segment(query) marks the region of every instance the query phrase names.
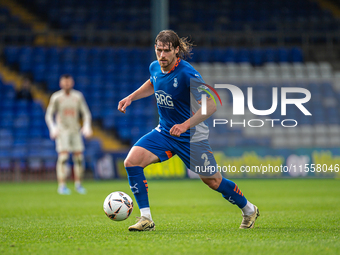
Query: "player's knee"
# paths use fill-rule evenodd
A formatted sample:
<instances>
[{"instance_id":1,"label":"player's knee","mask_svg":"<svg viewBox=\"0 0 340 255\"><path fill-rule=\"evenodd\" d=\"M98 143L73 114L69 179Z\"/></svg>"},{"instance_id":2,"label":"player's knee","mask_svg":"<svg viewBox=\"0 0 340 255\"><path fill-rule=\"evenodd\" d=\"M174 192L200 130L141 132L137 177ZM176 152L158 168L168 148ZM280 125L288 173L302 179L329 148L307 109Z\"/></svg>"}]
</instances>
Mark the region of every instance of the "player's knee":
<instances>
[{"instance_id":1,"label":"player's knee","mask_svg":"<svg viewBox=\"0 0 340 255\"><path fill-rule=\"evenodd\" d=\"M212 189L215 190L217 190L220 185L221 181L221 179L215 178L205 178L201 180Z\"/></svg>"},{"instance_id":2,"label":"player's knee","mask_svg":"<svg viewBox=\"0 0 340 255\"><path fill-rule=\"evenodd\" d=\"M68 153L60 153L58 156L58 163L63 164L65 164L67 161L69 157Z\"/></svg>"},{"instance_id":3,"label":"player's knee","mask_svg":"<svg viewBox=\"0 0 340 255\"><path fill-rule=\"evenodd\" d=\"M145 161L144 157L143 157L139 155L135 154L136 155L129 155L124 161L124 165L125 167L129 167L140 166L144 168L144 167L149 164L146 164Z\"/></svg>"},{"instance_id":4,"label":"player's knee","mask_svg":"<svg viewBox=\"0 0 340 255\"><path fill-rule=\"evenodd\" d=\"M74 163L80 165L84 164L83 163L84 158L83 154L74 154L72 158Z\"/></svg>"},{"instance_id":5,"label":"player's knee","mask_svg":"<svg viewBox=\"0 0 340 255\"><path fill-rule=\"evenodd\" d=\"M136 163L128 157L128 159L127 157L124 161L124 166L127 167L131 167L136 166Z\"/></svg>"}]
</instances>

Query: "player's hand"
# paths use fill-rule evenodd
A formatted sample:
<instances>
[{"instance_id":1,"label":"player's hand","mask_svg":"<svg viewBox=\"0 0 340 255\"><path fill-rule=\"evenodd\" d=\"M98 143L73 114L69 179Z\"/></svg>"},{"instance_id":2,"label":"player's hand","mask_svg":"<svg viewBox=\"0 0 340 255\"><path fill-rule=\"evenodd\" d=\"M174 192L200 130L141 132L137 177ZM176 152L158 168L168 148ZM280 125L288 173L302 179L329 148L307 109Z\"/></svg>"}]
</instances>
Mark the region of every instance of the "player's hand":
<instances>
[{"instance_id":1,"label":"player's hand","mask_svg":"<svg viewBox=\"0 0 340 255\"><path fill-rule=\"evenodd\" d=\"M184 123L180 124L177 124L173 126L170 130L170 135L178 137L180 137L180 135L188 130L188 129Z\"/></svg>"},{"instance_id":2,"label":"player's hand","mask_svg":"<svg viewBox=\"0 0 340 255\"><path fill-rule=\"evenodd\" d=\"M86 125L85 124L81 130L82 135L83 134L85 138L90 138L92 136L93 132L91 126Z\"/></svg>"},{"instance_id":3,"label":"player's hand","mask_svg":"<svg viewBox=\"0 0 340 255\"><path fill-rule=\"evenodd\" d=\"M59 134L59 131L57 127L52 127L50 131L50 137L52 140L56 139Z\"/></svg>"},{"instance_id":4,"label":"player's hand","mask_svg":"<svg viewBox=\"0 0 340 255\"><path fill-rule=\"evenodd\" d=\"M131 100L129 97L127 97L123 99L119 102L118 106L118 110L123 113L127 112L126 111L126 108L130 105L132 101Z\"/></svg>"}]
</instances>

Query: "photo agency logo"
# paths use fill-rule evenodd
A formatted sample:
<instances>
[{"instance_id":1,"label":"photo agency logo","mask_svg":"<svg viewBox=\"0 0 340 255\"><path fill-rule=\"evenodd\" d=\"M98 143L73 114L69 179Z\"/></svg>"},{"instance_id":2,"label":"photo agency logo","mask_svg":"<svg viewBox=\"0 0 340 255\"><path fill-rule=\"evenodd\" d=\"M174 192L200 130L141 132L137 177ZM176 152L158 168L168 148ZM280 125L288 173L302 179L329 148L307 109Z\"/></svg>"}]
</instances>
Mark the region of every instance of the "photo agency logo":
<instances>
[{"instance_id":1,"label":"photo agency logo","mask_svg":"<svg viewBox=\"0 0 340 255\"><path fill-rule=\"evenodd\" d=\"M311 99L311 95L310 91L304 88L296 87L281 87L281 115L283 119L274 119L268 118L243 120L237 122L232 119L213 119L213 128L217 125L230 125L231 128L236 125L246 127L246 126L253 127L260 127L264 126L266 122L270 123L271 127L279 123L284 127L295 127L299 124L296 119L286 119L284 118L287 114L287 104L295 105L304 115L308 116L312 115L303 104L307 103ZM233 116L238 115L245 115L245 97L241 89L235 85L227 84L215 84L214 87L204 84L198 87L199 92L203 91L207 92L201 96L201 106L202 116L207 114L207 93L213 100L217 107L217 103L213 95L208 91L208 87L216 95L222 105L221 98L215 89L228 89L231 93L233 101L232 108ZM272 87L272 104L270 108L266 110L261 110L255 109L253 102L253 87L247 87L247 106L249 111L255 115L260 116L269 116L276 111L278 104L278 87ZM298 93L305 96L302 98L287 98L287 93Z\"/></svg>"}]
</instances>

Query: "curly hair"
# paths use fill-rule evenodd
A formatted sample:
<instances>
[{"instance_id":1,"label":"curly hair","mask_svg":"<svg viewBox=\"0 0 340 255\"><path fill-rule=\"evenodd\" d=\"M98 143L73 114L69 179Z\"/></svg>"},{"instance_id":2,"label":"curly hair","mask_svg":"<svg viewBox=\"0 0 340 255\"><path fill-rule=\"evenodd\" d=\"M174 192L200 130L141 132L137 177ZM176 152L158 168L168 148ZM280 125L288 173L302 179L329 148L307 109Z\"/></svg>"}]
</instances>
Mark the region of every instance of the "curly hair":
<instances>
[{"instance_id":1,"label":"curly hair","mask_svg":"<svg viewBox=\"0 0 340 255\"><path fill-rule=\"evenodd\" d=\"M179 46L179 52L177 53L177 57L184 59L190 58L192 54L191 52L193 45L193 43L189 42L188 38L186 37L180 38L177 34L177 33L172 30L162 30L157 36L155 40L155 42L156 46L158 41L163 43L164 44L169 44L169 49L172 45L175 49Z\"/></svg>"}]
</instances>

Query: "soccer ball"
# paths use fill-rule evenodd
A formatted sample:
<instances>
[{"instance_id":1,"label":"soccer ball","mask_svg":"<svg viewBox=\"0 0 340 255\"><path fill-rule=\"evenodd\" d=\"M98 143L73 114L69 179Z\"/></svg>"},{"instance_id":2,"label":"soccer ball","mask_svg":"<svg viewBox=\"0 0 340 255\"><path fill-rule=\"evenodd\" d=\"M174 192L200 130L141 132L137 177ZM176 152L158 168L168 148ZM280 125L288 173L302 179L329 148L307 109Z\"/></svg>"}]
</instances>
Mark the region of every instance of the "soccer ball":
<instances>
[{"instance_id":1,"label":"soccer ball","mask_svg":"<svg viewBox=\"0 0 340 255\"><path fill-rule=\"evenodd\" d=\"M107 196L104 202L103 207L104 211L108 217L112 220L117 221L121 221L127 219L130 215L133 209L133 201L130 196L123 192L119 191L111 193Z\"/></svg>"}]
</instances>

